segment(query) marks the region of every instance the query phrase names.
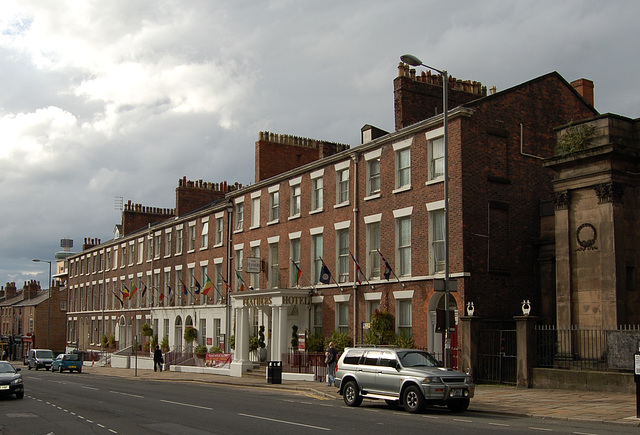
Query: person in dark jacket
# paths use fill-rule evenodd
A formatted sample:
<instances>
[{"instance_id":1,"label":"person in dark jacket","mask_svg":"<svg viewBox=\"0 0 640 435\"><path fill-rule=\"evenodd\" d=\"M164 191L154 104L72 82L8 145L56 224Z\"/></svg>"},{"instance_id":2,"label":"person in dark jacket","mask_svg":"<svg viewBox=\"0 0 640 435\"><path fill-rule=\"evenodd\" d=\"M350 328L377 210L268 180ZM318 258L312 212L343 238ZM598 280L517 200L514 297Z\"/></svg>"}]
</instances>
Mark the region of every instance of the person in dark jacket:
<instances>
[{"instance_id":1,"label":"person in dark jacket","mask_svg":"<svg viewBox=\"0 0 640 435\"><path fill-rule=\"evenodd\" d=\"M328 379L328 385L333 387L335 380L335 375L337 360L338 352L335 348L333 342L330 342L328 348L325 353L325 362L327 363Z\"/></svg>"},{"instance_id":2,"label":"person in dark jacket","mask_svg":"<svg viewBox=\"0 0 640 435\"><path fill-rule=\"evenodd\" d=\"M154 371L158 371L158 367L161 372L162 371L163 355L158 345L157 345L155 350L154 353Z\"/></svg>"}]
</instances>

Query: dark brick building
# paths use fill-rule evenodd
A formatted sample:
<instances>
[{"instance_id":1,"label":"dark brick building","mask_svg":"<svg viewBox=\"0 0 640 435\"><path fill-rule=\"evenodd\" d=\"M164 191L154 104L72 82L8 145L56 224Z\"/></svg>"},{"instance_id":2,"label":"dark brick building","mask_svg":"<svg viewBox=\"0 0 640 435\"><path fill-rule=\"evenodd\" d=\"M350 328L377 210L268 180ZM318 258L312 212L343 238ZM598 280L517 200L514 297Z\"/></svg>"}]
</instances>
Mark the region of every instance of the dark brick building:
<instances>
[{"instance_id":1,"label":"dark brick building","mask_svg":"<svg viewBox=\"0 0 640 435\"><path fill-rule=\"evenodd\" d=\"M441 314L445 308L442 292L434 292L434 281L444 276L444 208L442 85L439 76L418 75L402 63L394 83L397 131L389 133L368 125L362 129L363 143L356 147L263 132L256 143L255 182L249 187L180 182L176 194L176 211L149 212L149 208L127 208L127 220L136 225L123 225L123 237L91 247L70 258L69 337L84 337L88 328L115 335L120 345L128 345L146 322L175 349L183 348L182 329L192 325L200 331L198 343L228 345L227 337L235 334L235 362L241 370L249 366L248 338L264 325L271 359L278 359L288 349L294 324L302 332L331 335L332 331L345 332L353 342L360 342L363 322L368 322L375 310L386 310L394 316L396 333L413 338L414 344L441 355L443 347ZM501 92L487 93L480 83L450 79L449 144L449 208L450 277L458 283L449 307L457 329L466 304L473 301L476 315L500 321L511 321L524 298L532 301L535 315L541 300L537 264L540 235L539 204L552 194L551 174L541 160L553 156L556 135L554 127L598 114L589 101L555 71ZM119 302L124 286L139 288L131 300ZM386 280L382 254L394 271ZM330 283L320 283L321 271L331 271ZM209 278L216 287L203 297L202 292ZM367 278L357 280L355 257ZM191 206L183 209L182 197L189 196ZM86 342L86 347L97 346L98 336ZM582 80L579 89L588 94L589 89ZM460 331L455 329L453 348Z\"/></svg>"}]
</instances>

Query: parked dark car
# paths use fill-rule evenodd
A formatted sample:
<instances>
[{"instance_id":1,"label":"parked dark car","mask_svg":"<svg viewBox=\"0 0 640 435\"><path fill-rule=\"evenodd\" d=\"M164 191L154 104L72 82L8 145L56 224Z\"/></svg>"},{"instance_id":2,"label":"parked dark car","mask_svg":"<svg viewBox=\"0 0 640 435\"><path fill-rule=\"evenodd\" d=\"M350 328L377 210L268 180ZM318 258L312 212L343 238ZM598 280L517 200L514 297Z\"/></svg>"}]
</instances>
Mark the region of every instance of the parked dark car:
<instances>
[{"instance_id":1,"label":"parked dark car","mask_svg":"<svg viewBox=\"0 0 640 435\"><path fill-rule=\"evenodd\" d=\"M83 362L81 358L78 354L60 354L53 362L51 366L51 372L58 371L61 373L65 371L73 372L74 370L81 374L82 370Z\"/></svg>"},{"instance_id":2,"label":"parked dark car","mask_svg":"<svg viewBox=\"0 0 640 435\"><path fill-rule=\"evenodd\" d=\"M15 395L17 399L22 399L24 396L24 392L22 375L18 372L22 369L18 368L15 368L9 363L5 361L0 361L0 395L3 396Z\"/></svg>"}]
</instances>

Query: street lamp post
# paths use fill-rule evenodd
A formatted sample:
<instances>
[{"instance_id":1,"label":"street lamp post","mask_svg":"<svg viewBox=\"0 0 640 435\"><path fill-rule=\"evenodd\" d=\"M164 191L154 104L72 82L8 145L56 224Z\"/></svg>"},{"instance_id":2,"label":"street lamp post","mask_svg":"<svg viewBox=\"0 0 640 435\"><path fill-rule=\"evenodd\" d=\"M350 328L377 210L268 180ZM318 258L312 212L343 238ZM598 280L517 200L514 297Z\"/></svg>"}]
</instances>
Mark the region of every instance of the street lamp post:
<instances>
[{"instance_id":1,"label":"street lamp post","mask_svg":"<svg viewBox=\"0 0 640 435\"><path fill-rule=\"evenodd\" d=\"M424 64L420 59L415 56L409 54L401 55L401 60L405 63L412 66L422 66L432 70L442 75L443 83L443 117L444 149L444 246L445 256L444 261L445 265L444 278L445 312L445 338L444 361L445 367L451 367L450 352L451 343L449 329L450 316L449 307L450 299L449 276L449 215L448 217L449 201L448 158L448 74L446 70L440 70Z\"/></svg>"},{"instance_id":2,"label":"street lamp post","mask_svg":"<svg viewBox=\"0 0 640 435\"><path fill-rule=\"evenodd\" d=\"M47 332L47 349L50 349L50 344L51 314L51 272L52 262L47 260L33 259L32 262L45 262L49 264L49 273L48 296L48 318L47 323L48 327Z\"/></svg>"}]
</instances>

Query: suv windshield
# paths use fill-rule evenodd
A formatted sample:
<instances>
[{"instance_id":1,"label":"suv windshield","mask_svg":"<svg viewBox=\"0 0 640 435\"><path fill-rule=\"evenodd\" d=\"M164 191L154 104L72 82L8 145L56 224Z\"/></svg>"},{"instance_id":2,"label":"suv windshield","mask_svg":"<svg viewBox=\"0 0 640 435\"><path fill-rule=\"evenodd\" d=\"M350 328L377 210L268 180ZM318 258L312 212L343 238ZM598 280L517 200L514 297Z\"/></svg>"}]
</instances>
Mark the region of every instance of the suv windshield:
<instances>
[{"instance_id":1,"label":"suv windshield","mask_svg":"<svg viewBox=\"0 0 640 435\"><path fill-rule=\"evenodd\" d=\"M41 351L36 351L36 357L39 358L48 358L53 359L54 357L52 351L48 350L43 350Z\"/></svg>"},{"instance_id":2,"label":"suv windshield","mask_svg":"<svg viewBox=\"0 0 640 435\"><path fill-rule=\"evenodd\" d=\"M440 367L441 364L434 357L428 353L423 351L399 351L397 353L401 363L405 367Z\"/></svg>"}]
</instances>

